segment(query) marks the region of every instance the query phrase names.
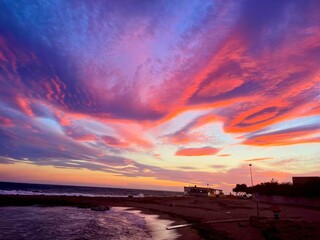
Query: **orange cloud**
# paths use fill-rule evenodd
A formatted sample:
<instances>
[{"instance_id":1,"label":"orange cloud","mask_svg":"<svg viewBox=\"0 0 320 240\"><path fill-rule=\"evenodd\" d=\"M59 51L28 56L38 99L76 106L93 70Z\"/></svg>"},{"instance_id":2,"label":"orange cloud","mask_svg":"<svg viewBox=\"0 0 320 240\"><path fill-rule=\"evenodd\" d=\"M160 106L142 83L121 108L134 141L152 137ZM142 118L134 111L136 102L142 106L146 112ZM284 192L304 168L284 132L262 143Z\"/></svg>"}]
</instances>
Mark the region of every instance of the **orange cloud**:
<instances>
[{"instance_id":1,"label":"orange cloud","mask_svg":"<svg viewBox=\"0 0 320 240\"><path fill-rule=\"evenodd\" d=\"M264 105L251 108L238 113L232 120L228 121L224 126L224 131L234 133L248 132L252 132L263 129L269 126L279 122L288 120L296 118L298 116L303 116L307 115L310 116L315 115L316 110L310 109L312 111L307 111L308 107L306 106L312 106L312 104L299 104L293 105L293 103L289 104L285 101L279 102L273 101L271 105L264 104ZM279 105L274 105L277 103Z\"/></svg>"},{"instance_id":2,"label":"orange cloud","mask_svg":"<svg viewBox=\"0 0 320 240\"><path fill-rule=\"evenodd\" d=\"M213 122L216 122L222 119L212 114L209 114L207 115L202 116L197 119L196 120L196 121L193 127L196 128L200 127Z\"/></svg>"},{"instance_id":3,"label":"orange cloud","mask_svg":"<svg viewBox=\"0 0 320 240\"><path fill-rule=\"evenodd\" d=\"M244 141L243 144L249 145L266 146L270 146L289 145L303 143L320 142L320 138L315 135L316 134L320 134L320 130L316 126L308 129L306 128L296 129L292 129L284 130L276 132L269 133L252 137Z\"/></svg>"},{"instance_id":4,"label":"orange cloud","mask_svg":"<svg viewBox=\"0 0 320 240\"><path fill-rule=\"evenodd\" d=\"M220 151L220 149L208 147L204 147L202 148L184 148L179 150L174 154L177 156L200 156L209 155L213 155Z\"/></svg>"}]
</instances>

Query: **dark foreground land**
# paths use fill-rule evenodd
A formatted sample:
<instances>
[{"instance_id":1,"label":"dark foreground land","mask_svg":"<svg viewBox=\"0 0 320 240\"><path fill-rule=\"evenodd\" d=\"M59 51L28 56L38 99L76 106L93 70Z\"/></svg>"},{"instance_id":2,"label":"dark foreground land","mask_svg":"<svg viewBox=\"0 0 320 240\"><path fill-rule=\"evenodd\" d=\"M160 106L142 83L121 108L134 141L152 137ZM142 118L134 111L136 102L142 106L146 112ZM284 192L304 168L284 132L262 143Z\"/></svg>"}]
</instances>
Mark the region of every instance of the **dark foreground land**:
<instances>
[{"instance_id":1,"label":"dark foreground land","mask_svg":"<svg viewBox=\"0 0 320 240\"><path fill-rule=\"evenodd\" d=\"M28 206L32 205L51 206L69 206L85 208L100 207L111 207L116 206L129 207L140 210L145 213L158 214L161 218L173 220L177 225L181 224L192 223L193 225L186 227L177 229L181 235L181 239L248 239L252 240L267 239L319 239L320 233L320 209L309 207L310 208L288 205L280 205L276 206L266 203L259 203L259 219L257 217L256 201L245 199L221 198L191 197L155 197L133 198L97 197L55 196L46 196L42 195L34 196L10 195L0 195L0 206ZM280 207L280 220L275 220L273 210Z\"/></svg>"}]
</instances>

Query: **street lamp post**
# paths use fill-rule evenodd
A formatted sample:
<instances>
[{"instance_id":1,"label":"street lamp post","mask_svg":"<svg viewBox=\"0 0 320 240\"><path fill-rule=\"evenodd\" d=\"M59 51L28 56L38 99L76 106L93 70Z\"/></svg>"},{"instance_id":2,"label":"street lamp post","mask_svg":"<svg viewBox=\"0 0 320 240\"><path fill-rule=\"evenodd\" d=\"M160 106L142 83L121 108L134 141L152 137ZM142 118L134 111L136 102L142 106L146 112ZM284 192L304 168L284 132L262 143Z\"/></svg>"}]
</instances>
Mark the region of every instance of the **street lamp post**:
<instances>
[{"instance_id":1,"label":"street lamp post","mask_svg":"<svg viewBox=\"0 0 320 240\"><path fill-rule=\"evenodd\" d=\"M253 182L252 171L251 166L252 168L252 164L249 164L250 169L251 181L251 185L253 188Z\"/></svg>"},{"instance_id":2,"label":"street lamp post","mask_svg":"<svg viewBox=\"0 0 320 240\"><path fill-rule=\"evenodd\" d=\"M255 193L255 197L257 209L257 215L259 218L259 206L258 197L258 193ZM253 188L253 184L252 169L252 164L249 164L250 169L251 183L252 188Z\"/></svg>"}]
</instances>

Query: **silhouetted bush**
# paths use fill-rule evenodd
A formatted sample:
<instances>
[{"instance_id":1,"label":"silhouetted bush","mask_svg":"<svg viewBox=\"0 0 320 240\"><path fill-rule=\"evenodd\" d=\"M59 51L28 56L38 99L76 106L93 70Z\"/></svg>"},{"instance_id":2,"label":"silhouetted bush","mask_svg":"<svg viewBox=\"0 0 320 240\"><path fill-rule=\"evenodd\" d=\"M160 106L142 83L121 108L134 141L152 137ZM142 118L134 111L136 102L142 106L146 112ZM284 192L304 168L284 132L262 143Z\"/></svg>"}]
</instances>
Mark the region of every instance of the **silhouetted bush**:
<instances>
[{"instance_id":1,"label":"silhouetted bush","mask_svg":"<svg viewBox=\"0 0 320 240\"><path fill-rule=\"evenodd\" d=\"M273 179L269 182L261 183L252 187L248 187L244 184L237 184L233 191L236 192L244 192L252 194L253 193L258 193L264 195L275 195L286 196L309 197L320 197L320 178L318 179L312 179L303 184L295 185L289 182L283 183L279 183Z\"/></svg>"}]
</instances>

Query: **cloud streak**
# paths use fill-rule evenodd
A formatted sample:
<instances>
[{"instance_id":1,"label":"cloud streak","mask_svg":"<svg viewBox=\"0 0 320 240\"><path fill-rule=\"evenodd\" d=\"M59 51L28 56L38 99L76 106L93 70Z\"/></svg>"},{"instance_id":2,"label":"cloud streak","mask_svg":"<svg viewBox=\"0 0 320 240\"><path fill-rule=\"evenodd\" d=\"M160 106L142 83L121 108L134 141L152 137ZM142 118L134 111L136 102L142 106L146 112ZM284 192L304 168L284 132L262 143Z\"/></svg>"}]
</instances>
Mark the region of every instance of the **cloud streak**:
<instances>
[{"instance_id":1,"label":"cloud streak","mask_svg":"<svg viewBox=\"0 0 320 240\"><path fill-rule=\"evenodd\" d=\"M198 156L209 155L213 155L220 151L220 149L208 147L204 147L202 148L183 148L178 150L175 154L177 156Z\"/></svg>"}]
</instances>

